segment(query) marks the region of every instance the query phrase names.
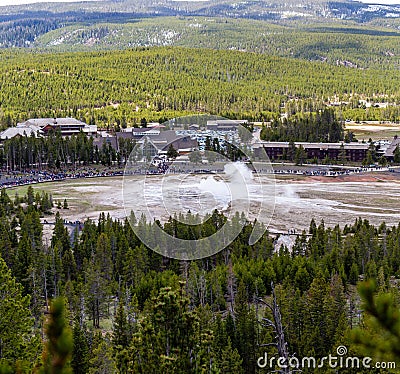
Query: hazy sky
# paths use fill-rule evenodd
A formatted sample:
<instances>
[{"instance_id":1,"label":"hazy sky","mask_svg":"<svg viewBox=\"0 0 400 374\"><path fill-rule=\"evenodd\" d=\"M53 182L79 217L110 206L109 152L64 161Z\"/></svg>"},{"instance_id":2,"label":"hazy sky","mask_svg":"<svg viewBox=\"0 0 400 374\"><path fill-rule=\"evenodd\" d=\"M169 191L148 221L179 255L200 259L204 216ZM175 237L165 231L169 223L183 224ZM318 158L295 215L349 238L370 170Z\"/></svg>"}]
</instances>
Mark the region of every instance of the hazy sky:
<instances>
[{"instance_id":1,"label":"hazy sky","mask_svg":"<svg viewBox=\"0 0 400 374\"><path fill-rule=\"evenodd\" d=\"M0 6L7 5L11 5L24 4L40 2L44 2L46 1L36 0L0 0ZM400 5L400 0L358 0L365 3L386 4L396 4ZM61 0L63 1L57 0L47 0L47 2L69 2L80 1L78 0Z\"/></svg>"}]
</instances>

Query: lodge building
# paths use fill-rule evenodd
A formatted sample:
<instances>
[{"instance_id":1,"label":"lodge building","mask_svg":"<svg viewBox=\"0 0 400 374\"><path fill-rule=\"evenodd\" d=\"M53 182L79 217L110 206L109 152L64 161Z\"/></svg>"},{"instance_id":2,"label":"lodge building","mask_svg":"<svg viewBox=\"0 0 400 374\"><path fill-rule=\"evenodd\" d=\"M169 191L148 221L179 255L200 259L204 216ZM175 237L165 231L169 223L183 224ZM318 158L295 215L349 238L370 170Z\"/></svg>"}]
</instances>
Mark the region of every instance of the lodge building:
<instances>
[{"instance_id":1,"label":"lodge building","mask_svg":"<svg viewBox=\"0 0 400 374\"><path fill-rule=\"evenodd\" d=\"M333 160L339 160L344 155L347 161L360 162L364 160L368 152L369 144L367 143L359 143L355 142L349 143L319 143L297 142L291 144L288 142L261 142L253 145L254 155L257 158L262 158L262 148L272 161L277 160L286 159L291 147L295 146L296 149L302 146L305 152L307 159L315 159L322 160L326 158Z\"/></svg>"}]
</instances>

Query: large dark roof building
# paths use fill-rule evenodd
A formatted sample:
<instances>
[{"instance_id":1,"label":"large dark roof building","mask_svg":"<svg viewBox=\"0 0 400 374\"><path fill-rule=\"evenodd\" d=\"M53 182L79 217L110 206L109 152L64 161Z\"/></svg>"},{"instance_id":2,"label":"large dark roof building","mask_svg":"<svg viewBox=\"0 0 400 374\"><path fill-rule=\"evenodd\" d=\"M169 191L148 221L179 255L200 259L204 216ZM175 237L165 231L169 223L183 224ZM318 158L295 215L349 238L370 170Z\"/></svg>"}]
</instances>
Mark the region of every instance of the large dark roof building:
<instances>
[{"instance_id":1,"label":"large dark roof building","mask_svg":"<svg viewBox=\"0 0 400 374\"><path fill-rule=\"evenodd\" d=\"M159 132L159 135L150 136L146 136L137 142L142 145L145 142L151 143L157 150L157 153L166 153L171 144L178 153L187 153L197 149L198 145L197 140L193 139L187 135L177 135L175 131L171 130Z\"/></svg>"},{"instance_id":2,"label":"large dark roof building","mask_svg":"<svg viewBox=\"0 0 400 374\"><path fill-rule=\"evenodd\" d=\"M192 139L189 135L177 135L175 131L171 130L165 131L158 131L158 134L148 135L144 135L138 138L131 132L117 132L114 136L105 138L103 137L98 137L94 138L94 144L100 148L104 143L109 144L116 150L118 151L119 144L118 139L130 139L143 147L144 144L151 154L153 156L158 154L167 153L170 145L172 145L178 153L185 154L198 148L198 143L196 139Z\"/></svg>"},{"instance_id":3,"label":"large dark roof building","mask_svg":"<svg viewBox=\"0 0 400 374\"><path fill-rule=\"evenodd\" d=\"M368 152L369 144L365 143L351 142L353 143L318 143L296 142L294 144L296 148L303 147L308 159L317 158L315 159L322 160L328 157L330 160L338 160L343 152L347 161L360 162L364 160ZM264 149L266 153L271 160L276 160L283 159L287 156L290 146L290 142L261 142L253 145L254 153L256 157L262 157L261 149Z\"/></svg>"},{"instance_id":4,"label":"large dark roof building","mask_svg":"<svg viewBox=\"0 0 400 374\"><path fill-rule=\"evenodd\" d=\"M396 134L393 139L391 143L386 150L384 155L388 160L392 161L394 157L394 153L396 149L396 147L400 147L400 139Z\"/></svg>"}]
</instances>

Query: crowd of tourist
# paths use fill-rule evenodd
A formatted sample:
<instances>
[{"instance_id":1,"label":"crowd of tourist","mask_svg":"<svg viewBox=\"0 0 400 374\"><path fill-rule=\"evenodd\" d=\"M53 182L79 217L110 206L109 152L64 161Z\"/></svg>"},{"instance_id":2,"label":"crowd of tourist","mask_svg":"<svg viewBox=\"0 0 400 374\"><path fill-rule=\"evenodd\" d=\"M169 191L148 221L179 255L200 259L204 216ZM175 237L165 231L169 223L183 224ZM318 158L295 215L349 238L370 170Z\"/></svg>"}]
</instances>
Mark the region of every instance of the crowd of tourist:
<instances>
[{"instance_id":1,"label":"crowd of tourist","mask_svg":"<svg viewBox=\"0 0 400 374\"><path fill-rule=\"evenodd\" d=\"M0 188L7 187L14 187L23 185L47 182L60 181L70 179L86 178L109 177L121 176L125 174L133 175L160 174L171 173L175 174L180 173L195 173L199 174L212 173L222 173L224 169L217 165L196 165L189 163L182 165L178 165L166 163L162 163L156 167L148 167L139 164L133 168L129 168L125 170L119 167L111 167L99 169L92 167L82 167L75 169L58 170L56 171L31 169L33 170L14 171L0 170ZM277 166L269 169L257 168L257 173L268 174L275 174L284 175L286 174L310 176L334 176L347 175L382 170L380 166L372 167L359 167L340 169L313 167L308 165L303 167L293 168Z\"/></svg>"},{"instance_id":2,"label":"crowd of tourist","mask_svg":"<svg viewBox=\"0 0 400 374\"><path fill-rule=\"evenodd\" d=\"M33 170L13 171L0 171L0 187L13 187L30 184L59 181L68 179L89 178L102 177L119 176L123 175L123 170L110 168L102 170L100 170L93 168L79 168L81 169L73 170L69 169L60 171L40 170L31 169Z\"/></svg>"}]
</instances>

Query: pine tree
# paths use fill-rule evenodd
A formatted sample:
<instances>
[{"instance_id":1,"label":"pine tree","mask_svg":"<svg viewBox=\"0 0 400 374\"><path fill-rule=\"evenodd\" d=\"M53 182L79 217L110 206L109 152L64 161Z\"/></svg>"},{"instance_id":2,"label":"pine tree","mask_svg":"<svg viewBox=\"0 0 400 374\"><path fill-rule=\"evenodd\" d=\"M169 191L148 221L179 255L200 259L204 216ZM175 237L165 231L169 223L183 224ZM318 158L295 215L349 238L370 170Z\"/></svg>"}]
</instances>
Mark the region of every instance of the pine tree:
<instances>
[{"instance_id":1,"label":"pine tree","mask_svg":"<svg viewBox=\"0 0 400 374\"><path fill-rule=\"evenodd\" d=\"M215 321L213 327L214 336L213 345L213 349L215 353L217 360L221 360L222 356L222 351L223 349L226 345L228 338L226 331L225 323L224 322L219 314L215 317Z\"/></svg>"},{"instance_id":2,"label":"pine tree","mask_svg":"<svg viewBox=\"0 0 400 374\"><path fill-rule=\"evenodd\" d=\"M301 145L297 148L296 148L294 160L297 166L298 165L302 165L306 159L307 157L306 151L302 145Z\"/></svg>"},{"instance_id":3,"label":"pine tree","mask_svg":"<svg viewBox=\"0 0 400 374\"><path fill-rule=\"evenodd\" d=\"M400 149L399 145L397 145L394 151L393 156L394 157L393 160L394 163L399 164L400 162Z\"/></svg>"},{"instance_id":4,"label":"pine tree","mask_svg":"<svg viewBox=\"0 0 400 374\"><path fill-rule=\"evenodd\" d=\"M60 256L62 257L66 251L70 250L70 239L67 228L64 225L64 221L61 217L59 212L57 212L55 218L55 224L51 241L52 246L54 246L58 241L60 244L61 249Z\"/></svg>"},{"instance_id":5,"label":"pine tree","mask_svg":"<svg viewBox=\"0 0 400 374\"><path fill-rule=\"evenodd\" d=\"M158 372L162 370L172 373L184 373L193 372L195 367L202 366L204 362L210 362L208 355L211 354L211 338L209 334L202 336L199 327L199 319L195 312L189 310L189 300L183 290L182 283L180 289L174 290L168 287L161 289L157 297L153 299L147 314L138 321L138 331L134 334L132 344L130 348L132 360L129 369L134 372Z\"/></svg>"},{"instance_id":6,"label":"pine tree","mask_svg":"<svg viewBox=\"0 0 400 374\"><path fill-rule=\"evenodd\" d=\"M22 286L12 277L11 273L3 259L0 256L0 353L0 364L7 364L12 367L20 366L25 367L34 364L39 354L39 343L33 328L34 321L29 310L30 300L29 296L23 296L22 290Z\"/></svg>"},{"instance_id":7,"label":"pine tree","mask_svg":"<svg viewBox=\"0 0 400 374\"><path fill-rule=\"evenodd\" d=\"M329 294L325 297L324 314L326 329L326 333L330 341L331 347L328 346L327 349L334 349L337 345L343 344L345 332L348 327L348 322L346 316L347 301L341 277L337 274L334 274L331 278L329 286Z\"/></svg>"},{"instance_id":8,"label":"pine tree","mask_svg":"<svg viewBox=\"0 0 400 374\"><path fill-rule=\"evenodd\" d=\"M320 271L314 279L306 295L306 301L307 311L306 309L305 333L303 338L305 342L305 354L309 354L313 353L317 355L317 357L322 357L327 352L326 347L328 345L328 339L324 315L324 301L328 292L328 285Z\"/></svg>"},{"instance_id":9,"label":"pine tree","mask_svg":"<svg viewBox=\"0 0 400 374\"><path fill-rule=\"evenodd\" d=\"M349 280L349 281L352 285L356 285L358 281L359 275L358 267L356 263L354 262L353 262L350 269Z\"/></svg>"},{"instance_id":10,"label":"pine tree","mask_svg":"<svg viewBox=\"0 0 400 374\"><path fill-rule=\"evenodd\" d=\"M239 374L244 373L244 370L242 366L242 360L236 348L233 349L230 337L228 337L227 343L222 349L220 361L218 363L218 367L221 373L222 374L236 373Z\"/></svg>"},{"instance_id":11,"label":"pine tree","mask_svg":"<svg viewBox=\"0 0 400 374\"><path fill-rule=\"evenodd\" d=\"M92 357L90 360L90 367L87 373L92 374L117 374L117 369L113 357L113 353L110 345L106 340L102 339L97 346L93 350Z\"/></svg>"},{"instance_id":12,"label":"pine tree","mask_svg":"<svg viewBox=\"0 0 400 374\"><path fill-rule=\"evenodd\" d=\"M13 229L11 232L11 228L6 218L0 216L0 256L4 259L8 266L12 266L15 259L15 249L13 245L11 236L14 231Z\"/></svg>"},{"instance_id":13,"label":"pine tree","mask_svg":"<svg viewBox=\"0 0 400 374\"><path fill-rule=\"evenodd\" d=\"M72 333L65 317L65 302L63 298L56 298L52 303L50 310L50 317L46 329L46 334L48 340L46 350L44 354L44 366L42 369L42 374L66 374L72 372L69 366L70 362L70 359L73 348L73 342Z\"/></svg>"},{"instance_id":14,"label":"pine tree","mask_svg":"<svg viewBox=\"0 0 400 374\"><path fill-rule=\"evenodd\" d=\"M127 350L130 340L130 331L129 326L124 308L124 304L122 300L120 300L115 316L113 326L112 343L115 354L116 360L116 366L120 372L126 372L128 363Z\"/></svg>"},{"instance_id":15,"label":"pine tree","mask_svg":"<svg viewBox=\"0 0 400 374\"><path fill-rule=\"evenodd\" d=\"M255 371L256 361L255 353L257 322L255 312L249 307L246 289L244 282L242 280L239 285L237 293L235 297L234 309L235 333L235 340L233 341L233 345L238 351L243 361L243 367L250 372Z\"/></svg>"},{"instance_id":16,"label":"pine tree","mask_svg":"<svg viewBox=\"0 0 400 374\"><path fill-rule=\"evenodd\" d=\"M178 156L178 152L177 151L172 144L170 144L167 152L167 155L169 159L174 159Z\"/></svg>"},{"instance_id":17,"label":"pine tree","mask_svg":"<svg viewBox=\"0 0 400 374\"><path fill-rule=\"evenodd\" d=\"M73 334L73 346L71 364L72 369L74 374L84 374L88 373L89 367L89 358L90 360L89 351L89 346L86 329L82 328L77 318L74 323Z\"/></svg>"},{"instance_id":18,"label":"pine tree","mask_svg":"<svg viewBox=\"0 0 400 374\"><path fill-rule=\"evenodd\" d=\"M356 345L361 354L370 356L377 360L392 362L396 362L396 368L400 363L400 311L393 293L377 293L377 288L375 280L369 280L359 285L359 291L363 301L364 319L363 328L359 327L351 332L351 339Z\"/></svg>"},{"instance_id":19,"label":"pine tree","mask_svg":"<svg viewBox=\"0 0 400 374\"><path fill-rule=\"evenodd\" d=\"M125 311L124 308L124 304L122 300L118 303L118 306L114 320L113 326L113 330L112 341L114 348L118 349L122 349L127 347L129 339L129 329Z\"/></svg>"},{"instance_id":20,"label":"pine tree","mask_svg":"<svg viewBox=\"0 0 400 374\"><path fill-rule=\"evenodd\" d=\"M199 151L196 150L189 153L189 161L192 163L196 164L200 163L202 159L201 154Z\"/></svg>"},{"instance_id":21,"label":"pine tree","mask_svg":"<svg viewBox=\"0 0 400 374\"><path fill-rule=\"evenodd\" d=\"M107 301L111 293L112 287L112 273L113 267L111 255L111 246L109 238L105 233L101 233L97 240L96 248L96 252L92 254L90 261L87 261L85 268L86 280L86 299L88 310L92 318L94 328L100 328L100 319L102 315L107 314L108 316Z\"/></svg>"},{"instance_id":22,"label":"pine tree","mask_svg":"<svg viewBox=\"0 0 400 374\"><path fill-rule=\"evenodd\" d=\"M34 196L34 191L32 186L28 186L27 193L27 204L29 205L33 205L35 199Z\"/></svg>"}]
</instances>

